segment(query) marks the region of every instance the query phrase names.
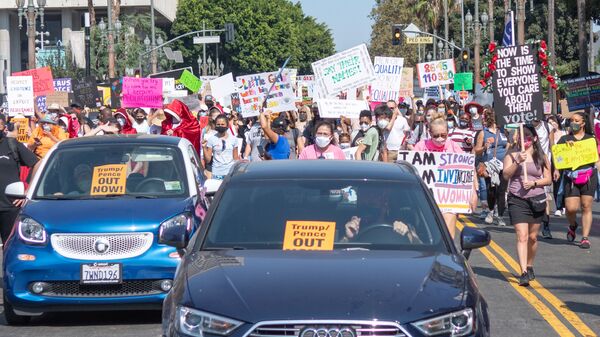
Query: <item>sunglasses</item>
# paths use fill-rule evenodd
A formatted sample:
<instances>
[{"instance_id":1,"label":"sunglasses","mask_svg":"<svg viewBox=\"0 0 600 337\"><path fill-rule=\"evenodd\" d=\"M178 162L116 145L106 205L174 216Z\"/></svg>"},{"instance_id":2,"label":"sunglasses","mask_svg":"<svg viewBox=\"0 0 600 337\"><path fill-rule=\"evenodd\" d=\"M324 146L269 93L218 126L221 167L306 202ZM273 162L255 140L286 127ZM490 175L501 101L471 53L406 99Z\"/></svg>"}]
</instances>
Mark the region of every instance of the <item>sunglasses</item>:
<instances>
[{"instance_id":1,"label":"sunglasses","mask_svg":"<svg viewBox=\"0 0 600 337\"><path fill-rule=\"evenodd\" d=\"M432 134L432 137L433 139L442 138L446 139L448 136L448 134L446 133L442 133L440 134Z\"/></svg>"}]
</instances>

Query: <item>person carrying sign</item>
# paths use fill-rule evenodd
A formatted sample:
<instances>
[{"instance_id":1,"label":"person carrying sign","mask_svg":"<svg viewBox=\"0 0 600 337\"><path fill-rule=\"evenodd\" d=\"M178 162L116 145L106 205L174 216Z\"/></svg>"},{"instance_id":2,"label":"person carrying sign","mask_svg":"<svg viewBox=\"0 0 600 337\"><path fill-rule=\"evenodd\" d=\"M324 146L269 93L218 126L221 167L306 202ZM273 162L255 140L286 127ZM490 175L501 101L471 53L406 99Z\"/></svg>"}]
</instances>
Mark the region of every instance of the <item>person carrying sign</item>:
<instances>
[{"instance_id":1,"label":"person carrying sign","mask_svg":"<svg viewBox=\"0 0 600 337\"><path fill-rule=\"evenodd\" d=\"M600 160L599 162L586 164L564 171L562 184L560 189L564 191L565 203L569 226L567 234L567 240L573 242L576 237L576 231L578 227L576 216L580 206L582 210L582 217L581 221L583 226L580 248L589 250L590 246L589 236L592 223L592 204L595 192L598 186L598 178L597 171L600 166ZM588 117L583 113L577 112L572 115L570 124L571 134L564 135L557 143L572 146L576 143L590 139L595 139L591 126L588 122ZM554 179L558 180L560 176L558 170L554 170Z\"/></svg>"},{"instance_id":2,"label":"person carrying sign","mask_svg":"<svg viewBox=\"0 0 600 337\"><path fill-rule=\"evenodd\" d=\"M44 117L39 121L39 125L34 129L30 138L27 144L30 150L34 152L39 158L43 158L50 149L57 143L62 140L68 139L68 135L57 125L58 123L48 117Z\"/></svg>"},{"instance_id":3,"label":"person carrying sign","mask_svg":"<svg viewBox=\"0 0 600 337\"><path fill-rule=\"evenodd\" d=\"M533 265L537 250L537 237L546 209L546 197L545 186L552 184L550 162L541 147L538 135L533 126L523 126L523 135L517 144L520 151L515 147L505 156L504 161L503 177L508 181L508 207L511 224L515 227L517 242L517 253L521 270L521 275L519 279L519 285L528 286L530 281L535 279Z\"/></svg>"},{"instance_id":4,"label":"person carrying sign","mask_svg":"<svg viewBox=\"0 0 600 337\"><path fill-rule=\"evenodd\" d=\"M464 153L464 152L458 143L448 139L448 125L446 121L446 117L444 113L437 113L432 115L432 118L429 127L430 138L419 142L414 147L414 151L442 152L457 153ZM443 216L451 236L454 238L457 218L457 213L443 213ZM476 196L475 192L472 196Z\"/></svg>"}]
</instances>

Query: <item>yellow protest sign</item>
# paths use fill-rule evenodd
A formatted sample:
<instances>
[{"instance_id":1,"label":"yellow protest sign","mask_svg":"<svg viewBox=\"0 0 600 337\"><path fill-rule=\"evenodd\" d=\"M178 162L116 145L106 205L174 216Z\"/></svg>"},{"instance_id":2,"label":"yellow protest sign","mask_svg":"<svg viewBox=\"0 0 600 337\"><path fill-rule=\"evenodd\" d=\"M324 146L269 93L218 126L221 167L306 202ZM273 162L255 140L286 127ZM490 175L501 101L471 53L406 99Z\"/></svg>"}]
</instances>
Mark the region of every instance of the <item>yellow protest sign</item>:
<instances>
[{"instance_id":1,"label":"yellow protest sign","mask_svg":"<svg viewBox=\"0 0 600 337\"><path fill-rule=\"evenodd\" d=\"M18 125L17 132L17 140L22 143L27 143L29 139L28 131L29 127L29 122L28 118L13 118L12 121L17 127Z\"/></svg>"},{"instance_id":2,"label":"yellow protest sign","mask_svg":"<svg viewBox=\"0 0 600 337\"><path fill-rule=\"evenodd\" d=\"M126 179L127 171L127 164L113 164L111 165L106 165L94 167L90 195L125 194Z\"/></svg>"},{"instance_id":3,"label":"yellow protest sign","mask_svg":"<svg viewBox=\"0 0 600 337\"><path fill-rule=\"evenodd\" d=\"M321 250L325 251L333 249L335 237L335 222L303 221L287 221L285 231L283 246L283 250Z\"/></svg>"},{"instance_id":4,"label":"yellow protest sign","mask_svg":"<svg viewBox=\"0 0 600 337\"><path fill-rule=\"evenodd\" d=\"M597 146L594 138L590 138L582 141L576 141L572 147L567 144L559 144L552 146L553 161L557 169L574 169L583 165L595 163L599 159Z\"/></svg>"}]
</instances>

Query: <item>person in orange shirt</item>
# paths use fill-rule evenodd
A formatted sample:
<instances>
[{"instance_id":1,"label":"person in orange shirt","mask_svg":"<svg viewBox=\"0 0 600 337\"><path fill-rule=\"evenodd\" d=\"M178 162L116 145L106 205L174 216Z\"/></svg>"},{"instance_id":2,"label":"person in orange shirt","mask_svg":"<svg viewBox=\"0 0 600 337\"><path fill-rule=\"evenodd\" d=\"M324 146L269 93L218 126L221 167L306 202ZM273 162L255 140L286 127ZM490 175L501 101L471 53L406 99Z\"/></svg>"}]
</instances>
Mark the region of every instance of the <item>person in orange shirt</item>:
<instances>
[{"instance_id":1,"label":"person in orange shirt","mask_svg":"<svg viewBox=\"0 0 600 337\"><path fill-rule=\"evenodd\" d=\"M57 125L57 122L49 118L49 116L45 116L44 118L40 119L37 127L33 131L27 144L30 150L34 152L39 158L43 158L52 147L61 140L68 139L68 135Z\"/></svg>"}]
</instances>

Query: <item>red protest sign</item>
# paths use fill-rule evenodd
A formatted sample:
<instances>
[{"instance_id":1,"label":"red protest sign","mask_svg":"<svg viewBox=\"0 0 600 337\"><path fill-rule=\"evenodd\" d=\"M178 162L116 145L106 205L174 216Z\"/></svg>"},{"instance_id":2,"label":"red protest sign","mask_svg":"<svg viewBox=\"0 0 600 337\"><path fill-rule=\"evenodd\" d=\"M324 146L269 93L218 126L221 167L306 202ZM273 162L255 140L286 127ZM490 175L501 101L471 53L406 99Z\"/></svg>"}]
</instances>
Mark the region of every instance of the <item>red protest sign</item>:
<instances>
[{"instance_id":1,"label":"red protest sign","mask_svg":"<svg viewBox=\"0 0 600 337\"><path fill-rule=\"evenodd\" d=\"M33 87L35 96L45 96L46 94L54 92L54 85L52 73L50 67L45 67L13 73L13 76L32 76L33 80Z\"/></svg>"}]
</instances>

